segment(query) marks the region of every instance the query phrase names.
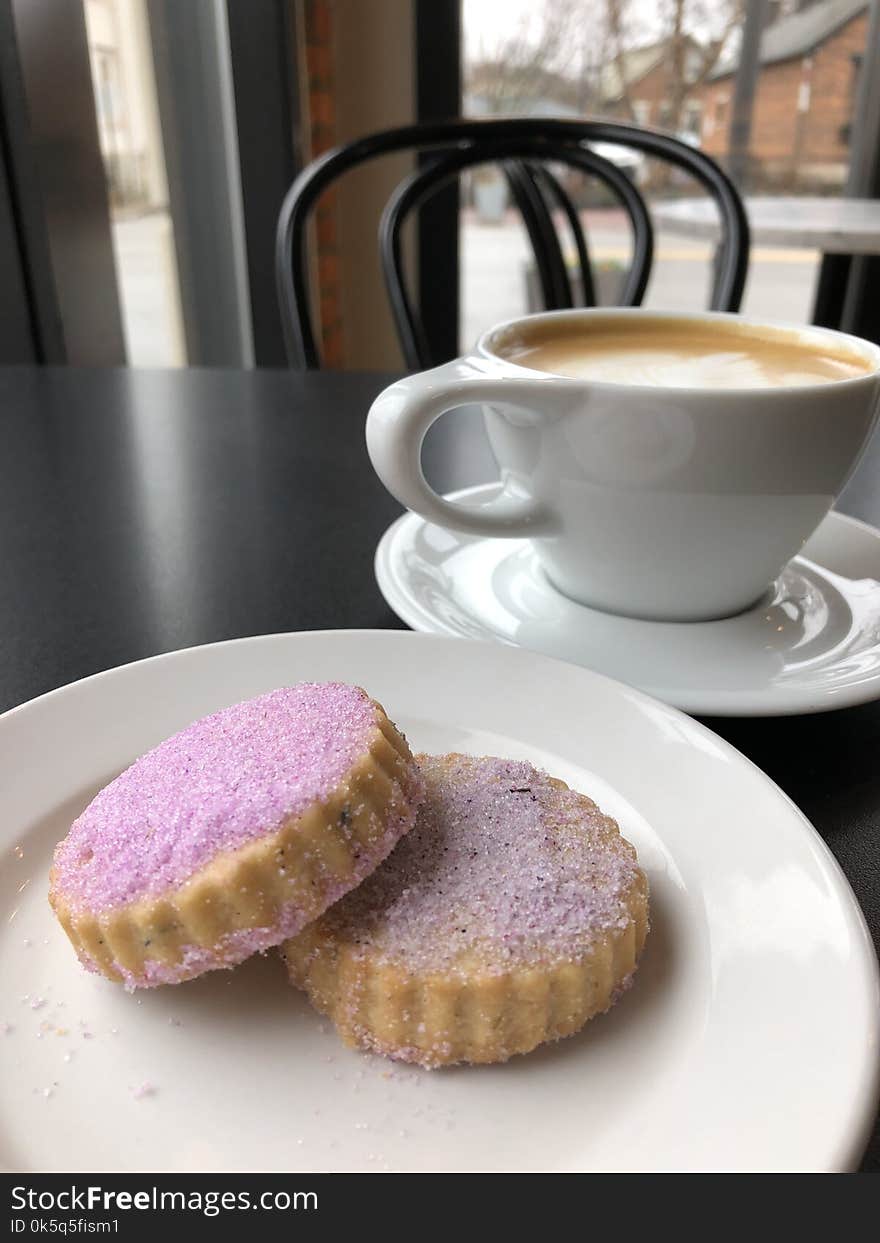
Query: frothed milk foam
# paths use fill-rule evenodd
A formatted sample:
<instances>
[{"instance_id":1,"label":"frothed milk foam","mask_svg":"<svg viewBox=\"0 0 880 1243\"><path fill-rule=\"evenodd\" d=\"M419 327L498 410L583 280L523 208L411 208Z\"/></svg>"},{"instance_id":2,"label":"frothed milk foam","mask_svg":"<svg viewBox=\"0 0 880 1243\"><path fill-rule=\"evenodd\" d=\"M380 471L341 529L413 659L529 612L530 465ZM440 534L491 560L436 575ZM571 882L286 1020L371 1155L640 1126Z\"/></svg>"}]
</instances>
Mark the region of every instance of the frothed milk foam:
<instances>
[{"instance_id":1,"label":"frothed milk foam","mask_svg":"<svg viewBox=\"0 0 880 1243\"><path fill-rule=\"evenodd\" d=\"M494 352L523 366L569 378L619 384L664 387L758 389L825 383L862 376L872 368L857 352L845 352L806 328L803 336L791 330L710 323L704 320L668 320L641 315L633 318L597 318L590 326L543 323L532 328L525 322L493 343Z\"/></svg>"}]
</instances>

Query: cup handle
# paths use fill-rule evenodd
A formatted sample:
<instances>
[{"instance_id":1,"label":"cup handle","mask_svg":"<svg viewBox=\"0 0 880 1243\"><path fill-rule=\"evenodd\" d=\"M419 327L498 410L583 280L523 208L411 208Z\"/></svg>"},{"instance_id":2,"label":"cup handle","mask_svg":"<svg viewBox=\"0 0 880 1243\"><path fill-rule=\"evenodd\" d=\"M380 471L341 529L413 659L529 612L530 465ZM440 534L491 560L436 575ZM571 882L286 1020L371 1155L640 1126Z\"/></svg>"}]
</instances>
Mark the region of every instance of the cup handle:
<instances>
[{"instance_id":1,"label":"cup handle","mask_svg":"<svg viewBox=\"0 0 880 1243\"><path fill-rule=\"evenodd\" d=\"M428 371L409 376L385 389L374 402L368 414L366 429L367 449L373 465L382 482L401 503L428 519L453 530L479 536L518 538L553 534L559 527L553 510L535 498L503 492L489 503L478 508L449 501L431 489L421 467L421 449L428 430L438 418L456 408L473 403L496 402L524 409L535 422L544 418L542 412L553 399L552 390L545 382L512 376L486 375L474 370L467 360L459 359Z\"/></svg>"}]
</instances>

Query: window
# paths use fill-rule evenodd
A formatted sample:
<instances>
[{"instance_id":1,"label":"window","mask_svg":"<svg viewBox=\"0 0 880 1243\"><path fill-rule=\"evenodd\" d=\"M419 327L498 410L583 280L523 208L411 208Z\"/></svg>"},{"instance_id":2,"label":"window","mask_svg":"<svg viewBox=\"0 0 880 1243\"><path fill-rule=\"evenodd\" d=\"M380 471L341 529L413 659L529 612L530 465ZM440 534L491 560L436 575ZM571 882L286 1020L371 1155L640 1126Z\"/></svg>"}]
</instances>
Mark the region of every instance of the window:
<instances>
[{"instance_id":1,"label":"window","mask_svg":"<svg viewBox=\"0 0 880 1243\"><path fill-rule=\"evenodd\" d=\"M733 155L735 175L747 195L791 197L842 194L850 168L849 129L854 114L859 74L880 71L867 40L870 5L831 0L780 0L764 5L765 28L757 34L757 74L739 73L744 7L736 0L687 0L671 5L649 5L641 0L462 0L464 112L479 115L475 103L492 95L496 115L603 116L671 130L728 168ZM461 340L470 343L486 325L539 308L529 244L515 210L480 213L468 203L461 215ZM687 310L706 305L714 242L688 233L666 209L667 201L697 198L698 189L677 171L664 175L658 163L637 155L624 167L656 212L655 264L644 302L649 307ZM760 317L800 322L811 319L819 254L807 248L755 247L743 310ZM589 178L580 179L574 196L599 278L598 302L613 302L629 261L630 232L624 216ZM747 152L732 146L733 111L738 80L744 89L754 75ZM563 243L573 259L573 241L564 230ZM808 79L800 70L810 61Z\"/></svg>"},{"instance_id":2,"label":"window","mask_svg":"<svg viewBox=\"0 0 880 1243\"><path fill-rule=\"evenodd\" d=\"M683 114L683 118L682 129L684 134L694 138L699 138L702 126L702 104L698 101L690 101L685 106Z\"/></svg>"},{"instance_id":3,"label":"window","mask_svg":"<svg viewBox=\"0 0 880 1243\"><path fill-rule=\"evenodd\" d=\"M862 53L853 53L850 58L851 69L849 91L849 105L850 115L841 126L839 132L840 140L843 145L848 146L851 140L852 124L851 118L855 108L859 79L864 57Z\"/></svg>"},{"instance_id":4,"label":"window","mask_svg":"<svg viewBox=\"0 0 880 1243\"><path fill-rule=\"evenodd\" d=\"M186 359L173 229L169 208L165 161L156 100L156 88L145 0L85 0L84 8L100 147L110 196L112 236L128 363L136 365L183 365Z\"/></svg>"}]
</instances>

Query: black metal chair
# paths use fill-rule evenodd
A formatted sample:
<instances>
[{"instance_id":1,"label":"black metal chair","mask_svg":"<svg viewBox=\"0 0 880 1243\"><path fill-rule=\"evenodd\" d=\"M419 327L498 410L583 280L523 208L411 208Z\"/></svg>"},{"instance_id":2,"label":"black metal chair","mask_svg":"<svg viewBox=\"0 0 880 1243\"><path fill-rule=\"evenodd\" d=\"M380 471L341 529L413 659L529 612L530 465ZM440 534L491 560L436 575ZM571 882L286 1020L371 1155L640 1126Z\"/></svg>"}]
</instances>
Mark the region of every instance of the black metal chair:
<instances>
[{"instance_id":1,"label":"black metal chair","mask_svg":"<svg viewBox=\"0 0 880 1243\"><path fill-rule=\"evenodd\" d=\"M510 144L510 159L507 144L497 144L492 156L502 165L531 242L545 309L563 309L575 306L572 286L551 213L554 206L560 206L575 240L584 306L595 304L593 273L586 241L576 210L555 175L538 161L541 152L535 150L533 159L524 159L530 148L521 141ZM389 200L380 223L380 243L383 271L394 318L407 366L415 368L430 365L430 353L417 311L406 288L402 249L402 228L408 214L467 167L487 162L484 151L478 146L443 155L404 179ZM633 234L633 258L621 293L622 305L639 305L648 282L653 252L653 230L648 210L638 190L617 166L586 148L566 149L559 161L597 176L614 193L628 215Z\"/></svg>"},{"instance_id":2,"label":"black metal chair","mask_svg":"<svg viewBox=\"0 0 880 1243\"><path fill-rule=\"evenodd\" d=\"M552 213L559 209L574 238L585 306L594 303L594 281L588 246L576 209L548 164L576 168L602 181L626 211L633 234L633 257L621 292L621 305L639 306L649 278L653 256L653 233L648 209L640 192L619 168L590 148L590 143L615 143L661 159L691 174L712 196L720 213L721 240L717 250L710 310L738 311L748 267L749 231L743 203L733 183L711 158L671 135L618 122L531 119L465 120L409 126L372 134L326 153L303 170L289 190L279 214L276 243L276 276L286 350L293 368L316 369L321 365L311 318L306 240L308 218L322 192L343 173L370 159L404 149L431 153L433 158L403 180L392 195L382 216L379 239L384 277L406 364L416 370L443 361L431 357L416 308L406 286L401 247L402 226L411 211L467 168L488 162L501 165L528 233L546 310L574 306L572 286Z\"/></svg>"}]
</instances>

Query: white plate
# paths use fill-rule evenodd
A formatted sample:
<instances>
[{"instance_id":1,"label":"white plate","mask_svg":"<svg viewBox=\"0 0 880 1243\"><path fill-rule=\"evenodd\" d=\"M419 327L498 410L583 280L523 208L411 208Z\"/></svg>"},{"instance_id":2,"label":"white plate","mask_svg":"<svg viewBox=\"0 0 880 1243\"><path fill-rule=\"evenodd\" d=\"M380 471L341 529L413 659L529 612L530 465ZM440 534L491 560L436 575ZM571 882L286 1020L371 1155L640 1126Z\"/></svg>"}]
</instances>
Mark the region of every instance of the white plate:
<instances>
[{"instance_id":1,"label":"white plate","mask_svg":"<svg viewBox=\"0 0 880 1243\"><path fill-rule=\"evenodd\" d=\"M851 518L831 512L762 604L735 617L709 623L660 623L616 616L580 605L558 592L544 576L527 541L480 539L451 532L408 512L387 530L377 549L375 568L379 588L394 611L416 630L472 638L492 638L571 661L629 683L688 712L721 715L775 715L824 711L877 699L880 688L880 531ZM472 504L484 504L496 494L497 484L466 489L453 496Z\"/></svg>"},{"instance_id":2,"label":"white plate","mask_svg":"<svg viewBox=\"0 0 880 1243\"><path fill-rule=\"evenodd\" d=\"M876 960L852 893L828 850L794 806L759 770L720 739L680 713L598 675L506 646L388 632L330 632L269 636L178 652L115 670L56 691L0 718L3 935L0 939L4 1072L0 1086L0 1161L17 1169L150 1171L842 1169L856 1165L871 1124L877 1084L878 992ZM196 717L269 688L303 679L346 679L367 685L408 732L414 747L527 757L597 798L636 845L651 880L653 926L635 987L610 1013L591 1022L582 1034L502 1066L425 1072L347 1050L287 980L274 953L188 984L132 995L81 970L46 904L47 873L52 847L95 790L140 753Z\"/></svg>"}]
</instances>

